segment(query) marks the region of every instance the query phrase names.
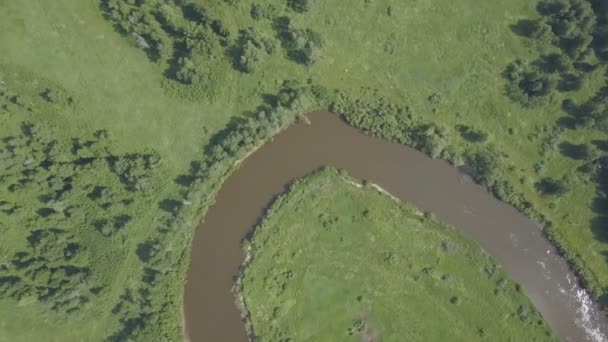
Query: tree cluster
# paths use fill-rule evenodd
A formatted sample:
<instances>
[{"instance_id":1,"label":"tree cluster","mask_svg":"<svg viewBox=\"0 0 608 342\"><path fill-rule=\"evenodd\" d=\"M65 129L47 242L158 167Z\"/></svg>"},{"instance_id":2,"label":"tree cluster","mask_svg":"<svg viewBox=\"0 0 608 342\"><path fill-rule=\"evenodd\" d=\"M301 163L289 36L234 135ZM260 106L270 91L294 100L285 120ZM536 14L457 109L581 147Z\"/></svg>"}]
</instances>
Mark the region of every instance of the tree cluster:
<instances>
[{"instance_id":1,"label":"tree cluster","mask_svg":"<svg viewBox=\"0 0 608 342\"><path fill-rule=\"evenodd\" d=\"M549 75L546 74L536 66L527 64L520 60L518 60L508 66L505 72L505 76L508 82L507 92L511 99L527 107L537 105L544 98L552 93L556 86L555 79Z\"/></svg>"},{"instance_id":2,"label":"tree cluster","mask_svg":"<svg viewBox=\"0 0 608 342\"><path fill-rule=\"evenodd\" d=\"M0 148L0 191L3 195L0 204L0 229L18 227L28 233L25 239L12 241L8 262L0 265L0 296L21 300L28 298L34 299L52 310L64 313L74 313L91 304L105 285L99 283L89 262L89 248L80 238L83 229L95 229L107 237L126 228L130 220L129 214L138 212L130 204L145 195L149 187L149 180L159 160L155 153L116 154L112 152L110 133L102 130L92 136L60 140L46 127L23 122L20 134L2 138Z\"/></svg>"},{"instance_id":3,"label":"tree cluster","mask_svg":"<svg viewBox=\"0 0 608 342\"><path fill-rule=\"evenodd\" d=\"M249 73L253 72L258 64L262 62L265 58L273 53L276 45L274 39L263 36L252 27L240 31L236 49L237 53L235 63L238 69L244 72Z\"/></svg>"},{"instance_id":4,"label":"tree cluster","mask_svg":"<svg viewBox=\"0 0 608 342\"><path fill-rule=\"evenodd\" d=\"M75 236L59 228L33 230L27 239L27 248L14 254L9 265L3 265L0 269L0 296L13 298L18 301L27 298L34 298L40 302L48 305L52 310L71 314L79 311L83 305L90 301L90 296L94 296L99 289L95 286L90 277L87 256Z\"/></svg>"},{"instance_id":5,"label":"tree cluster","mask_svg":"<svg viewBox=\"0 0 608 342\"><path fill-rule=\"evenodd\" d=\"M354 98L343 93L336 93L330 105L330 110L340 114L352 125L363 129L373 135L382 137L388 140L412 146L434 157L444 156L448 157L446 153L447 142L445 129L433 123L424 122L413 115L408 107L398 105L388 101L384 98L373 94L369 96L364 95Z\"/></svg>"},{"instance_id":6,"label":"tree cluster","mask_svg":"<svg viewBox=\"0 0 608 342\"><path fill-rule=\"evenodd\" d=\"M508 82L507 93L515 101L525 106L533 106L540 103L555 91L566 92L581 90L584 86L589 74L607 62L602 57L607 38L605 29L605 6L598 3L594 7L589 0L545 0L540 2L537 8L540 18L536 20L521 20L512 28L515 32L530 39L537 47L541 55L538 59L530 63L518 60L508 66L504 74Z\"/></svg>"},{"instance_id":7,"label":"tree cluster","mask_svg":"<svg viewBox=\"0 0 608 342\"><path fill-rule=\"evenodd\" d=\"M165 61L171 57L173 50L173 43L171 38L159 23L151 9L153 6L150 1L110 0L102 0L102 8L107 16L110 18L121 31L132 36L136 44L147 51L149 55L153 60L160 61Z\"/></svg>"},{"instance_id":8,"label":"tree cluster","mask_svg":"<svg viewBox=\"0 0 608 342\"><path fill-rule=\"evenodd\" d=\"M280 17L275 20L275 27L278 36L281 41L283 47L287 53L288 58L297 63L309 66L321 59L323 42L321 36L316 32L310 29L295 28L289 17Z\"/></svg>"},{"instance_id":9,"label":"tree cluster","mask_svg":"<svg viewBox=\"0 0 608 342\"><path fill-rule=\"evenodd\" d=\"M270 20L274 18L278 13L279 12L277 8L271 4L263 5L255 3L254 3L251 8L250 14L253 19L258 20L265 19Z\"/></svg>"},{"instance_id":10,"label":"tree cluster","mask_svg":"<svg viewBox=\"0 0 608 342\"><path fill-rule=\"evenodd\" d=\"M220 20L210 18L205 8L200 5L171 0L167 1L149 0L136 1L124 0L102 0L102 8L107 17L112 20L120 31L133 37L135 43L148 52L152 60L156 61L162 64L169 64L168 75L185 84L204 84L209 81L213 67L222 57L224 40L230 35Z\"/></svg>"}]
</instances>

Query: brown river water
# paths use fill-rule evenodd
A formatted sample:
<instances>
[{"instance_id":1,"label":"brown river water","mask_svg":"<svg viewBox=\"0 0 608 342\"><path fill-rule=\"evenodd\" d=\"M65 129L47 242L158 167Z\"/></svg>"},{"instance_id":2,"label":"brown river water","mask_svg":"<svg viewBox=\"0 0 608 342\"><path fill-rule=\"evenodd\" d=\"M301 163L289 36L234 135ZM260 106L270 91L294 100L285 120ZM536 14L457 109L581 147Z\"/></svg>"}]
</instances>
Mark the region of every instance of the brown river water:
<instances>
[{"instance_id":1,"label":"brown river water","mask_svg":"<svg viewBox=\"0 0 608 342\"><path fill-rule=\"evenodd\" d=\"M256 224L275 196L285 191L287 184L324 166L331 166L347 170L350 175L375 183L403 201L412 203L422 210L434 213L439 220L453 226L480 244L484 250L497 259L505 270L524 287L535 306L563 341L605 341L608 334L608 320L582 288L564 260L541 232L538 226L511 206L496 199L469 177L444 161L430 158L411 148L369 136L343 122L337 115L325 112L315 112L307 115L312 124L299 123L280 133L242 162L240 166L224 183L194 236L184 301L187 334L192 342L246 341L247 337L232 288L244 258L241 242Z\"/></svg>"}]
</instances>

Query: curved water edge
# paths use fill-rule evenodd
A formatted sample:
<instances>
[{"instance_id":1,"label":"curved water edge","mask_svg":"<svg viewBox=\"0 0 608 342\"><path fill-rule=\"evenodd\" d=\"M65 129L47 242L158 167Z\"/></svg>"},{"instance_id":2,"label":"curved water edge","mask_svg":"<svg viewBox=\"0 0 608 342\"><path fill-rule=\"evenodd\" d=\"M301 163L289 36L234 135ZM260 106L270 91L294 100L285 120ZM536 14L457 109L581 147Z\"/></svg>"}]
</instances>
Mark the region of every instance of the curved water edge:
<instances>
[{"instance_id":1,"label":"curved water edge","mask_svg":"<svg viewBox=\"0 0 608 342\"><path fill-rule=\"evenodd\" d=\"M284 192L288 184L324 166L332 166L347 170L353 177L370 181L385 189L401 201L410 202L420 209L434 213L439 220L455 227L477 242L491 255L496 258L511 276L524 287L536 307L563 341L605 341L608 334L608 320L580 285L564 259L544 236L538 226L511 206L499 201L457 169L444 161L430 158L413 149L369 136L343 122L337 115L325 112L306 114L312 124L299 123L276 135L274 139L250 155L224 183L216 195L216 203L209 208L204 221L197 229L193 242L184 300L186 331L192 341L246 341L247 337L232 289L245 256L240 242L257 222L276 195Z\"/></svg>"}]
</instances>

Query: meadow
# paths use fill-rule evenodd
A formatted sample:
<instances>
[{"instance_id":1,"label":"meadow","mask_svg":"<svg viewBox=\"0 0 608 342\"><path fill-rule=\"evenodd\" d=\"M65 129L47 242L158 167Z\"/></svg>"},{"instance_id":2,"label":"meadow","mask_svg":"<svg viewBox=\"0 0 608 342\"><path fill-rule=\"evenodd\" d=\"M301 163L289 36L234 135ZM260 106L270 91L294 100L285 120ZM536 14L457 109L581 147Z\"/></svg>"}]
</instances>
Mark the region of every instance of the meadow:
<instances>
[{"instance_id":1,"label":"meadow","mask_svg":"<svg viewBox=\"0 0 608 342\"><path fill-rule=\"evenodd\" d=\"M505 76L510 64L519 58L531 65L541 56L562 51L552 43L558 34L545 32L543 38L526 37L518 23L553 17L540 13L535 2L520 0L506 2L361 0L353 3L341 1L198 1L58 0L53 2L0 0L0 157L0 337L0 341L69 340L181 339L183 283L192 234L220 185L238 160L292 122L297 114L324 107L338 112L350 123L378 136L410 145L458 164L472 164L489 189L540 221L548 235L560 246L593 295L605 302L608 282L603 171L606 134L600 116L590 121L583 116L587 103L601 113L605 68L601 36L594 38L595 45L574 57L576 63L565 73L585 74L582 86L540 94L532 106L512 94L513 79L540 91L557 76L533 75L528 69ZM572 21L572 26L605 25L605 8L597 1L582 1L592 5L593 21ZM55 250L48 247L58 240L65 244ZM590 15L585 6L579 13Z\"/></svg>"},{"instance_id":2,"label":"meadow","mask_svg":"<svg viewBox=\"0 0 608 342\"><path fill-rule=\"evenodd\" d=\"M250 327L258 341L299 340L336 341L394 341L443 340L464 341L505 339L509 340L544 341L554 339L550 329L535 310L522 289L475 243L468 240L452 228L442 224L408 204L402 204L368 184L364 186L333 169L325 169L298 181L272 205L267 216L244 246L250 258L241 276L242 295L250 316Z\"/></svg>"}]
</instances>

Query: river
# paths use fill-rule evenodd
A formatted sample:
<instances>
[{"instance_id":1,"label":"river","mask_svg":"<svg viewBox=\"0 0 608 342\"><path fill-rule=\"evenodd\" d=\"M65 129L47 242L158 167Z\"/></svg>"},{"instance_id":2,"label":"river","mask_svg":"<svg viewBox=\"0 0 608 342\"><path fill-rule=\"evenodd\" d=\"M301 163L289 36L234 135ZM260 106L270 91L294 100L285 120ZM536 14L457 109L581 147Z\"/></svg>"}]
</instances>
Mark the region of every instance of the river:
<instances>
[{"instance_id":1,"label":"river","mask_svg":"<svg viewBox=\"0 0 608 342\"><path fill-rule=\"evenodd\" d=\"M325 111L307 114L311 124L298 123L279 134L243 161L240 166L224 183L217 195L215 204L210 207L203 222L195 231L184 299L186 331L191 341L246 341L247 337L236 303L232 288L244 258L241 241L258 221L275 196L285 191L288 184L324 166L331 166L347 170L350 175L375 183L403 201L412 203L422 210L434 213L439 220L453 226L480 244L482 248L499 261L502 266L527 292L534 305L563 341L605 341L608 333L608 320L581 287L565 261L542 233L538 226L511 206L498 200L456 168L441 160L433 159L411 148L379 139L365 134L343 122L337 115Z\"/></svg>"}]
</instances>

